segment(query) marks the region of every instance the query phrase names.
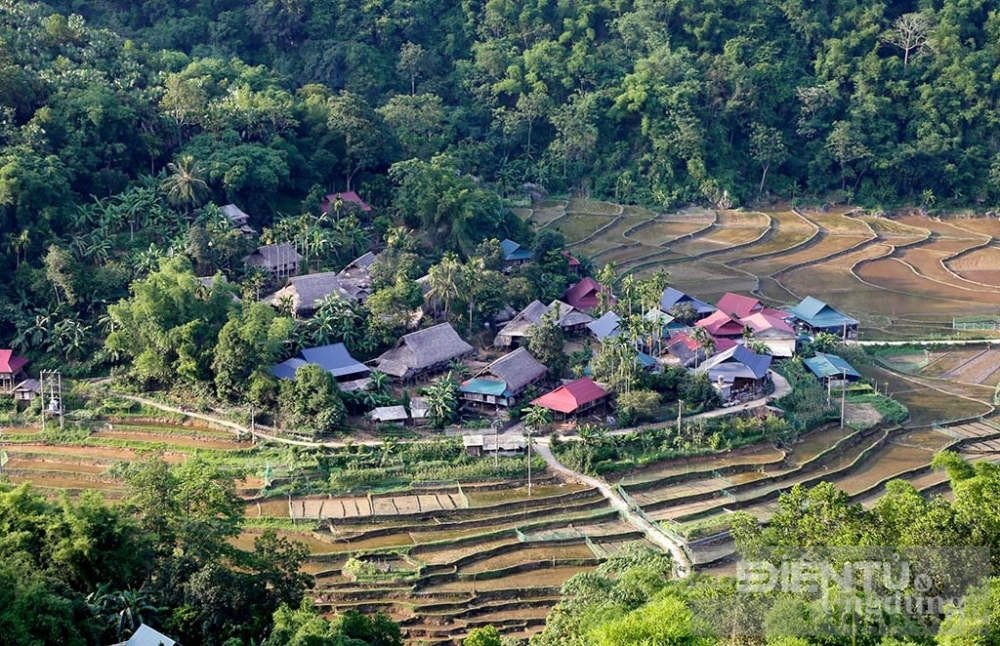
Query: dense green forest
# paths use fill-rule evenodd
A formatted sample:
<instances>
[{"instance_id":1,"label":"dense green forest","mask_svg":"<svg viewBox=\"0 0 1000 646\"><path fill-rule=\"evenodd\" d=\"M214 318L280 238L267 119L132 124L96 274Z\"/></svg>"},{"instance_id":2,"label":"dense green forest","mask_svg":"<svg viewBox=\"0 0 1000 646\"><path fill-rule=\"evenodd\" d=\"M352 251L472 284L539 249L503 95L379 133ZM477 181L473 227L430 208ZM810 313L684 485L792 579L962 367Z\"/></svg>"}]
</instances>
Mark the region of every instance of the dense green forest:
<instances>
[{"instance_id":1,"label":"dense green forest","mask_svg":"<svg viewBox=\"0 0 1000 646\"><path fill-rule=\"evenodd\" d=\"M381 246L394 226L409 227L421 243L416 263L405 244L382 272L416 278L450 248L468 258L484 238L531 239L503 201L573 191L659 207L696 201L722 206L771 199L850 200L867 206L973 204L989 210L1000 200L1000 163L995 112L998 14L988 2L863 3L774 1L732 2L381 2L362 3L286 0L175 2L54 2L48 5L0 1L0 267L14 277L0 289L0 334L22 352L44 351L91 360L106 306L119 300L165 256L187 254L196 273L240 274L250 241L228 228L211 205L233 201L250 214L263 243L294 240L313 269L338 268L373 245ZM316 221L323 194L354 189L377 208L370 217ZM521 296L540 297L565 285L533 276ZM410 284L400 286L389 308L413 296Z\"/></svg>"}]
</instances>

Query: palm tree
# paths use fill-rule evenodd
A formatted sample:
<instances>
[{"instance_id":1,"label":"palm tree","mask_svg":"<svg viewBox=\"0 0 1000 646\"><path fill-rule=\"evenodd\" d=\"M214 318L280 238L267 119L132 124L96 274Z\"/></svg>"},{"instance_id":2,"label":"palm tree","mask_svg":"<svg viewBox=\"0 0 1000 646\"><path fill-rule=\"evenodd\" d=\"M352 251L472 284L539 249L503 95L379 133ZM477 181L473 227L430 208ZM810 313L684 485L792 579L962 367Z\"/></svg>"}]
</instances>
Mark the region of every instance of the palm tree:
<instances>
[{"instance_id":1,"label":"palm tree","mask_svg":"<svg viewBox=\"0 0 1000 646\"><path fill-rule=\"evenodd\" d=\"M457 255L452 252L446 252L440 262L429 269L429 277L430 289L427 295L431 298L443 300L445 317L447 319L451 302L459 296L461 288L460 281L461 264Z\"/></svg>"},{"instance_id":2,"label":"palm tree","mask_svg":"<svg viewBox=\"0 0 1000 646\"><path fill-rule=\"evenodd\" d=\"M704 352L707 359L715 350L715 341L711 334L703 327L699 326L695 326L692 331L691 336L698 344L698 348ZM696 355L696 367L699 362Z\"/></svg>"},{"instance_id":3,"label":"palm tree","mask_svg":"<svg viewBox=\"0 0 1000 646\"><path fill-rule=\"evenodd\" d=\"M532 492L531 475L531 454L532 434L543 430L552 420L551 410L540 406L534 405L528 408L524 416L525 439L525 443L527 458L527 481L528 495L530 498ZM499 446L495 448L499 450Z\"/></svg>"},{"instance_id":4,"label":"palm tree","mask_svg":"<svg viewBox=\"0 0 1000 646\"><path fill-rule=\"evenodd\" d=\"M190 155L185 155L176 163L167 163L167 171L171 174L161 183L161 189L166 192L168 201L175 206L182 206L186 213L190 213L192 207L200 205L208 192L208 186L203 177L203 170Z\"/></svg>"}]
</instances>

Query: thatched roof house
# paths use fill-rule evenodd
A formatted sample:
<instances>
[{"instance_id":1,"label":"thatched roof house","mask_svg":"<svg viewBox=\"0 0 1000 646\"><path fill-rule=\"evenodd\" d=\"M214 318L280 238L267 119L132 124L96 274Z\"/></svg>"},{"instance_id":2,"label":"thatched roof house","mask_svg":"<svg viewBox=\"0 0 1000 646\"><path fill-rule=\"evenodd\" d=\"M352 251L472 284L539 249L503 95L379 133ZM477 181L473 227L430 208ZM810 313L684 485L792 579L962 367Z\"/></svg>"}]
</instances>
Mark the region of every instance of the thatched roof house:
<instances>
[{"instance_id":1,"label":"thatched roof house","mask_svg":"<svg viewBox=\"0 0 1000 646\"><path fill-rule=\"evenodd\" d=\"M292 244L274 244L259 247L251 254L243 258L243 262L250 267L259 267L273 274L275 278L282 278L297 275L302 257Z\"/></svg>"},{"instance_id":2,"label":"thatched roof house","mask_svg":"<svg viewBox=\"0 0 1000 646\"><path fill-rule=\"evenodd\" d=\"M400 379L413 379L419 375L444 369L453 361L460 360L475 353L475 349L461 338L448 322L411 333L402 337L395 347L378 357L377 369L381 372Z\"/></svg>"}]
</instances>

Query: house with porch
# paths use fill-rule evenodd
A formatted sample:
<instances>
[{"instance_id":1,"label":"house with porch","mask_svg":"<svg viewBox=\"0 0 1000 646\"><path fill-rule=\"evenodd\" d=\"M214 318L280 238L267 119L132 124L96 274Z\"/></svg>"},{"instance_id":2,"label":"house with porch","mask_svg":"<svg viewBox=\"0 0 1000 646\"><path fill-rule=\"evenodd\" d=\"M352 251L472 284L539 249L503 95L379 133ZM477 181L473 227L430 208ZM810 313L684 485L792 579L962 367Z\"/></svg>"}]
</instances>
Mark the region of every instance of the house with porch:
<instances>
[{"instance_id":1,"label":"house with porch","mask_svg":"<svg viewBox=\"0 0 1000 646\"><path fill-rule=\"evenodd\" d=\"M856 338L859 324L858 320L842 313L826 303L810 296L806 296L799 304L790 309L789 313L794 317L794 322L797 327L810 334L825 332L833 334L844 339Z\"/></svg>"},{"instance_id":2,"label":"house with porch","mask_svg":"<svg viewBox=\"0 0 1000 646\"><path fill-rule=\"evenodd\" d=\"M294 246L286 243L260 246L254 252L243 258L244 264L252 268L261 268L271 274L272 278L278 280L297 275L299 270L299 265L303 257L299 254Z\"/></svg>"},{"instance_id":3,"label":"house with porch","mask_svg":"<svg viewBox=\"0 0 1000 646\"><path fill-rule=\"evenodd\" d=\"M475 354L475 349L461 338L449 323L444 323L404 335L397 343L395 347L382 354L377 360L377 370L398 379L408 381L427 374L446 370L451 362L458 361Z\"/></svg>"},{"instance_id":4,"label":"house with porch","mask_svg":"<svg viewBox=\"0 0 1000 646\"><path fill-rule=\"evenodd\" d=\"M798 335L794 329L784 321L780 319L762 312L757 312L739 319L740 324L750 329L754 340L759 341L768 347L772 356L777 357L789 357L794 356L797 346Z\"/></svg>"},{"instance_id":5,"label":"house with porch","mask_svg":"<svg viewBox=\"0 0 1000 646\"><path fill-rule=\"evenodd\" d=\"M588 323L592 322L593 318L566 303L557 300L553 301L547 306L536 300L531 303L509 321L500 331L494 339L494 347L515 347L526 340L531 334L533 326L540 325L546 315L552 316L555 322L567 336L575 335L585 330Z\"/></svg>"},{"instance_id":6,"label":"house with porch","mask_svg":"<svg viewBox=\"0 0 1000 646\"><path fill-rule=\"evenodd\" d=\"M724 398L728 400L742 395L755 397L763 394L772 358L768 355L758 355L742 345L737 344L725 351L711 356L695 370L705 372Z\"/></svg>"},{"instance_id":7,"label":"house with porch","mask_svg":"<svg viewBox=\"0 0 1000 646\"><path fill-rule=\"evenodd\" d=\"M494 361L472 377L461 384L459 391L459 398L464 401L487 406L508 407L515 404L519 396L531 385L543 380L548 371L547 367L537 361L523 346Z\"/></svg>"},{"instance_id":8,"label":"house with porch","mask_svg":"<svg viewBox=\"0 0 1000 646\"><path fill-rule=\"evenodd\" d=\"M612 394L600 386L589 377L583 377L567 383L533 400L531 404L550 409L563 418L580 414L606 403Z\"/></svg>"},{"instance_id":9,"label":"house with porch","mask_svg":"<svg viewBox=\"0 0 1000 646\"><path fill-rule=\"evenodd\" d=\"M7 349L0 349L0 392L5 393L11 393L14 389L16 385L22 381L23 371L29 361L25 358L14 354L13 350Z\"/></svg>"}]
</instances>

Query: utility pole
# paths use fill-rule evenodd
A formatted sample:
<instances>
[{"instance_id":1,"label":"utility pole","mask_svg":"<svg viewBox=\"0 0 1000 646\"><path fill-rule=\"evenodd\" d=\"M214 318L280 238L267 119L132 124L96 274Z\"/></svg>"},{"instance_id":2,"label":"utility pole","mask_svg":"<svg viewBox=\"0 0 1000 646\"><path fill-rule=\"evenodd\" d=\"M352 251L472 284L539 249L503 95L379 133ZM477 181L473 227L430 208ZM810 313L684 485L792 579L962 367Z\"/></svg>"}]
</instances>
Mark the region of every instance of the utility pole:
<instances>
[{"instance_id":1,"label":"utility pole","mask_svg":"<svg viewBox=\"0 0 1000 646\"><path fill-rule=\"evenodd\" d=\"M531 430L525 427L526 435L527 468L527 484L528 496L530 499L532 490L531 477Z\"/></svg>"},{"instance_id":2,"label":"utility pole","mask_svg":"<svg viewBox=\"0 0 1000 646\"><path fill-rule=\"evenodd\" d=\"M842 384L841 411L840 428L843 429L845 422L846 396L846 368L842 368Z\"/></svg>"},{"instance_id":3,"label":"utility pole","mask_svg":"<svg viewBox=\"0 0 1000 646\"><path fill-rule=\"evenodd\" d=\"M500 419L495 419L492 424L494 430L495 442L495 470L499 471L499 431L501 424Z\"/></svg>"},{"instance_id":4,"label":"utility pole","mask_svg":"<svg viewBox=\"0 0 1000 646\"><path fill-rule=\"evenodd\" d=\"M684 400L678 399L677 426L677 432L679 436L682 430L682 413L684 404Z\"/></svg>"},{"instance_id":5,"label":"utility pole","mask_svg":"<svg viewBox=\"0 0 1000 646\"><path fill-rule=\"evenodd\" d=\"M255 432L255 411L254 406L251 402L250 407L250 424L251 440L253 445L257 444L256 443Z\"/></svg>"}]
</instances>

